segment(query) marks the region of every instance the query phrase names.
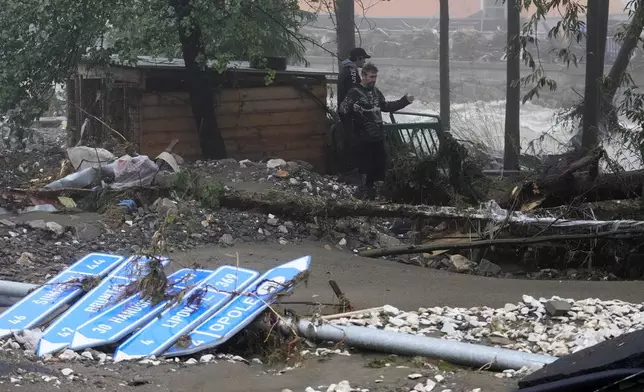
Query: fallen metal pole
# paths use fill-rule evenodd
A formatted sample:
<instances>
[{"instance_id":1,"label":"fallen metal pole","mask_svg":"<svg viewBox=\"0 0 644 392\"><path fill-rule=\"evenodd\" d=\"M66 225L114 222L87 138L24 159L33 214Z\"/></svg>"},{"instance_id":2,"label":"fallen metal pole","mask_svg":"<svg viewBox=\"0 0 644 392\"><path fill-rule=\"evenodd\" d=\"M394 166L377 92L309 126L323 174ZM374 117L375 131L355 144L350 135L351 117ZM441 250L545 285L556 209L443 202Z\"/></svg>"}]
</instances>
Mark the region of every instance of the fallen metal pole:
<instances>
[{"instance_id":1,"label":"fallen metal pole","mask_svg":"<svg viewBox=\"0 0 644 392\"><path fill-rule=\"evenodd\" d=\"M40 286L37 285L17 282L12 281L0 280L0 296L13 297L23 297L27 295L30 291Z\"/></svg>"},{"instance_id":2,"label":"fallen metal pole","mask_svg":"<svg viewBox=\"0 0 644 392\"><path fill-rule=\"evenodd\" d=\"M529 367L542 366L554 362L557 358L551 356L541 355L500 348L402 333L358 326L343 326L328 324L316 326L309 322L302 320L297 325L300 334L310 339L321 341L344 342L351 346L382 352L410 356L421 356L442 359L451 363L476 367L490 366L491 369L505 370L510 369L518 370L525 366Z\"/></svg>"}]
</instances>

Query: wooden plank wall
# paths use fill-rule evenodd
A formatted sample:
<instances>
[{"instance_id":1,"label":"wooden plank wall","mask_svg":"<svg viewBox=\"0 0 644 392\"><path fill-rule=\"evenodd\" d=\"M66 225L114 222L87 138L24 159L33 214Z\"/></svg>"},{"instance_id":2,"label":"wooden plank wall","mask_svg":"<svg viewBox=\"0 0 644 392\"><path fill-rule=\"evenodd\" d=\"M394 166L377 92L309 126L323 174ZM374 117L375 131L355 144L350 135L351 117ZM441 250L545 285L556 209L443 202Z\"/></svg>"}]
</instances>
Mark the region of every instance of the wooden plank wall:
<instances>
[{"instance_id":1,"label":"wooden plank wall","mask_svg":"<svg viewBox=\"0 0 644 392\"><path fill-rule=\"evenodd\" d=\"M325 111L318 102L309 95L291 86L266 86L253 88L227 89L220 93L216 110L219 125L230 158L260 160L267 157L280 157L287 160L304 160L323 170L325 165L327 120ZM192 114L187 93L182 92L168 93L152 93L146 92L141 99L141 132L140 149L143 154L154 156L163 150L175 138L179 138L179 143L175 148L175 152L187 159L199 159L201 155L196 126ZM311 93L321 102L326 102L326 85L321 84L310 88Z\"/></svg>"}]
</instances>

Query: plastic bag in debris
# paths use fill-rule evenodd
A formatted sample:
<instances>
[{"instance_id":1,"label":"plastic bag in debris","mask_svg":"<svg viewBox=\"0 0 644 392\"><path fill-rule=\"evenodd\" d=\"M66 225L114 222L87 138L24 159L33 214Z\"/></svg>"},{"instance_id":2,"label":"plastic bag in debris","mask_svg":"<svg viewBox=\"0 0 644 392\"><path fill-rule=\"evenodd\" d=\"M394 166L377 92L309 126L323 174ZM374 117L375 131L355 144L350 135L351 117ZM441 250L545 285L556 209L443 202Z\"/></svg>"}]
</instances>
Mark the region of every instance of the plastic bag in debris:
<instances>
[{"instance_id":1,"label":"plastic bag in debris","mask_svg":"<svg viewBox=\"0 0 644 392\"><path fill-rule=\"evenodd\" d=\"M100 168L88 167L84 169L71 174L65 177L55 181L46 185L45 188L51 189L72 188L84 188L90 185L98 178L101 172ZM101 168L105 170L105 166Z\"/></svg>"},{"instance_id":2,"label":"plastic bag in debris","mask_svg":"<svg viewBox=\"0 0 644 392\"><path fill-rule=\"evenodd\" d=\"M144 186L150 186L159 170L157 165L146 156L142 154L134 158L126 154L113 163L115 181L111 186L112 189L123 189Z\"/></svg>"},{"instance_id":3,"label":"plastic bag in debris","mask_svg":"<svg viewBox=\"0 0 644 392\"><path fill-rule=\"evenodd\" d=\"M84 146L76 146L78 147L67 148L67 153L70 160L75 171L81 171L87 168L92 167L97 168L108 164L114 161L117 158L109 151L102 148L95 148Z\"/></svg>"}]
</instances>

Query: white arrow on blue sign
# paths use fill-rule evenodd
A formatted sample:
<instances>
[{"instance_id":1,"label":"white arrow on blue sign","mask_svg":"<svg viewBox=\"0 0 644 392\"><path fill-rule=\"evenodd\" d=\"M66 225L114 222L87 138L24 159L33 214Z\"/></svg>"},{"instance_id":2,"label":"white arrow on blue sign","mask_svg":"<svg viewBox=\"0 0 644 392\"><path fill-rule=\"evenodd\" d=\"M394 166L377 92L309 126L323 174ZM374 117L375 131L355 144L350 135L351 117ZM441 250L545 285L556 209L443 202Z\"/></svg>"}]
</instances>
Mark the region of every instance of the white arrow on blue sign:
<instances>
[{"instance_id":1,"label":"white arrow on blue sign","mask_svg":"<svg viewBox=\"0 0 644 392\"><path fill-rule=\"evenodd\" d=\"M156 318L142 328L119 346L116 351L114 357L114 361L120 361L161 354L179 339L219 309L235 295L243 290L260 275L257 271L230 266L222 266L216 270L216 274L205 281L194 291L195 297L186 296L181 304L166 310Z\"/></svg>"},{"instance_id":2,"label":"white arrow on blue sign","mask_svg":"<svg viewBox=\"0 0 644 392\"><path fill-rule=\"evenodd\" d=\"M71 343L76 327L82 324L103 310L119 297L125 287L136 279L136 274L132 273L136 268L146 270L143 266L150 260L144 256L131 256L127 261L111 272L108 276L61 315L45 330L38 344L37 355L41 356L55 352L67 347ZM164 268L171 262L167 257L157 257Z\"/></svg>"},{"instance_id":3,"label":"white arrow on blue sign","mask_svg":"<svg viewBox=\"0 0 644 392\"><path fill-rule=\"evenodd\" d=\"M130 333L148 322L165 308L168 301L162 301L155 305L149 300L144 298L138 293L122 301L90 319L78 327L75 332L70 347L73 351L90 347L94 347L117 342ZM168 277L168 288L165 296L170 297L178 294L182 291L195 286L211 276L215 272L201 269L181 269Z\"/></svg>"},{"instance_id":4,"label":"white arrow on blue sign","mask_svg":"<svg viewBox=\"0 0 644 392\"><path fill-rule=\"evenodd\" d=\"M192 354L196 352L215 347L224 343L246 326L277 299L277 294L290 289L289 283L300 274L309 269L311 257L306 256L279 266L268 271L260 277L240 295L227 304L206 320L188 335L187 342L177 343L162 355L167 356L179 356Z\"/></svg>"},{"instance_id":5,"label":"white arrow on blue sign","mask_svg":"<svg viewBox=\"0 0 644 392\"><path fill-rule=\"evenodd\" d=\"M81 284L84 279L103 277L118 265L125 260L125 256L99 253L91 253L85 256L15 304L0 315L0 339L17 332L37 326L57 312L64 306L82 294Z\"/></svg>"}]
</instances>

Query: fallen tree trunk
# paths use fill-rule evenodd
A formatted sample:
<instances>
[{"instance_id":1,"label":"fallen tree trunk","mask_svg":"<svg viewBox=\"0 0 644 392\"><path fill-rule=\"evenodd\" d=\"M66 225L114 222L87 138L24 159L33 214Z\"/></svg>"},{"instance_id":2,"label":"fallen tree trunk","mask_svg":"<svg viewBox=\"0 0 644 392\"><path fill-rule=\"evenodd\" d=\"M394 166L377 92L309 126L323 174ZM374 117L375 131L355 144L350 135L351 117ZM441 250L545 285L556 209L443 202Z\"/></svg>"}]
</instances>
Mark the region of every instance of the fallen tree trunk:
<instances>
[{"instance_id":1,"label":"fallen tree trunk","mask_svg":"<svg viewBox=\"0 0 644 392\"><path fill-rule=\"evenodd\" d=\"M599 160L605 155L602 149L596 149L588 155L547 172L542 178L525 182L521 187L514 190L509 200L501 204L504 208L526 211L537 207L546 208L554 207L577 202L595 202L599 201L631 199L641 196L644 185L644 171L636 171L613 173L597 175Z\"/></svg>"},{"instance_id":2,"label":"fallen tree trunk","mask_svg":"<svg viewBox=\"0 0 644 392\"><path fill-rule=\"evenodd\" d=\"M550 183L546 186L532 183L524 189L520 198L520 202L512 204L522 207L516 209L524 211L529 210L528 205L532 203L531 207L549 208L574 203L593 202L613 200L623 200L641 197L644 184L644 171L633 171L600 175L593 179L591 175L583 174L562 178L558 181Z\"/></svg>"},{"instance_id":3,"label":"fallen tree trunk","mask_svg":"<svg viewBox=\"0 0 644 392\"><path fill-rule=\"evenodd\" d=\"M414 246L416 245L385 248L362 251L357 254L364 257L376 257L409 254L426 253L441 250L456 250L480 248L492 246L513 245L527 245L550 242L559 242L576 240L603 239L611 239L620 240L644 236L644 230L623 230L618 231L595 233L545 236L520 238L510 238L487 240L480 240L467 243L449 243Z\"/></svg>"}]
</instances>

